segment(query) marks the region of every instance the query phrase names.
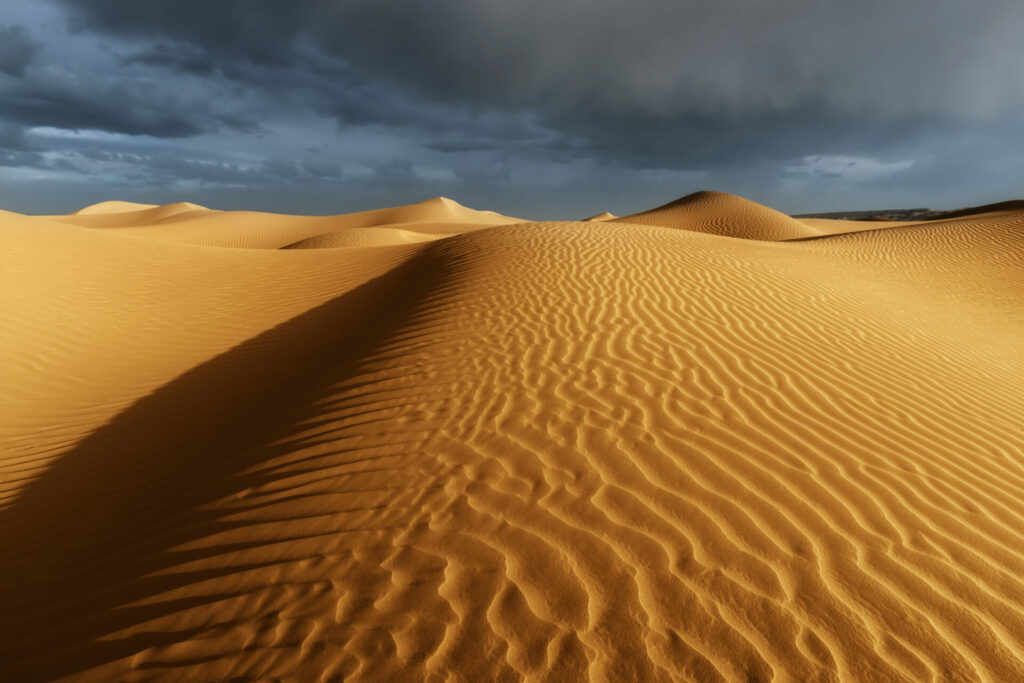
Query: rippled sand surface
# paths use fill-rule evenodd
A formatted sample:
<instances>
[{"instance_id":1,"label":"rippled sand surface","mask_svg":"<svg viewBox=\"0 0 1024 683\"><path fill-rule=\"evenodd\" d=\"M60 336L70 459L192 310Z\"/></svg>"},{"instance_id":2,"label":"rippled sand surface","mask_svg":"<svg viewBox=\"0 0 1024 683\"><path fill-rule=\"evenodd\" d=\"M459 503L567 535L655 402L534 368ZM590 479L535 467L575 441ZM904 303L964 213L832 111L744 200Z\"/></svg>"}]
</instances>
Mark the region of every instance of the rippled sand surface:
<instances>
[{"instance_id":1,"label":"rippled sand surface","mask_svg":"<svg viewBox=\"0 0 1024 683\"><path fill-rule=\"evenodd\" d=\"M308 217L110 202L67 216L0 216L0 680L447 680L1024 681L1024 209L1011 204L930 222L880 224L793 218L735 196L704 192L640 214L575 222L525 222L441 199L360 214Z\"/></svg>"}]
</instances>

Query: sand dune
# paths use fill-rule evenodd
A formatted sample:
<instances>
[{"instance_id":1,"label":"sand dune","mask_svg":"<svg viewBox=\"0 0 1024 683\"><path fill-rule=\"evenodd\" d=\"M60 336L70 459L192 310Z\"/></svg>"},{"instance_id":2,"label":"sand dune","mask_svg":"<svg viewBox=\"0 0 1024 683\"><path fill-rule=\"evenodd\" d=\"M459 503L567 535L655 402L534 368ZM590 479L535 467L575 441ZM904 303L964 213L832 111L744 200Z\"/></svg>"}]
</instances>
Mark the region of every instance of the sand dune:
<instances>
[{"instance_id":1,"label":"sand dune","mask_svg":"<svg viewBox=\"0 0 1024 683\"><path fill-rule=\"evenodd\" d=\"M489 226L519 223L522 219L505 216L493 212L470 209L448 198L438 197L416 204L334 216L297 216L245 211L214 211L189 203L179 203L142 210L79 214L63 217L48 216L44 218L83 227L100 228L117 228L122 233L162 240L205 246L276 249L292 245L304 240L346 229L387 226L407 228L413 225L423 225L425 230L436 230L440 225L460 226L449 231L457 232Z\"/></svg>"},{"instance_id":2,"label":"sand dune","mask_svg":"<svg viewBox=\"0 0 1024 683\"><path fill-rule=\"evenodd\" d=\"M1012 208L907 225L864 223L841 235L731 195L699 193L651 211L609 221L533 223L470 210L443 200L346 216L304 217L197 209L144 225L82 225L71 219L0 213L0 327L0 454L0 680L462 680L1009 681L1024 680L1024 209Z\"/></svg>"},{"instance_id":3,"label":"sand dune","mask_svg":"<svg viewBox=\"0 0 1024 683\"><path fill-rule=\"evenodd\" d=\"M114 228L150 226L171 220L175 220L210 213L210 209L188 202L179 202L161 206L157 205L136 204L124 202L103 202L85 208L67 216L51 216L45 217L52 220L85 227L106 228Z\"/></svg>"},{"instance_id":4,"label":"sand dune","mask_svg":"<svg viewBox=\"0 0 1024 683\"><path fill-rule=\"evenodd\" d=\"M606 211L601 213L593 215L583 219L583 221L588 222L613 220L618 217L609 212Z\"/></svg>"},{"instance_id":5,"label":"sand dune","mask_svg":"<svg viewBox=\"0 0 1024 683\"><path fill-rule=\"evenodd\" d=\"M150 209L158 208L158 205L113 200L101 202L85 207L70 214L75 216L92 215L99 215L129 212L138 212Z\"/></svg>"},{"instance_id":6,"label":"sand dune","mask_svg":"<svg viewBox=\"0 0 1024 683\"><path fill-rule=\"evenodd\" d=\"M797 237L792 239L809 239L826 235L832 235L891 227L905 226L910 223L897 221L883 221L873 220L869 222L849 220L820 218L798 218L799 222L810 228L813 234L803 237Z\"/></svg>"},{"instance_id":7,"label":"sand dune","mask_svg":"<svg viewBox=\"0 0 1024 683\"><path fill-rule=\"evenodd\" d=\"M659 207L649 210L615 219L616 222L650 225L751 240L787 240L820 234L805 223L767 207L734 195L709 191L702 191L691 194Z\"/></svg>"},{"instance_id":8,"label":"sand dune","mask_svg":"<svg viewBox=\"0 0 1024 683\"><path fill-rule=\"evenodd\" d=\"M287 249L344 248L358 248L378 246L388 246L430 241L444 235L433 235L407 230L390 227L376 227L374 228L351 228L335 232L326 233L303 239L282 248Z\"/></svg>"}]
</instances>

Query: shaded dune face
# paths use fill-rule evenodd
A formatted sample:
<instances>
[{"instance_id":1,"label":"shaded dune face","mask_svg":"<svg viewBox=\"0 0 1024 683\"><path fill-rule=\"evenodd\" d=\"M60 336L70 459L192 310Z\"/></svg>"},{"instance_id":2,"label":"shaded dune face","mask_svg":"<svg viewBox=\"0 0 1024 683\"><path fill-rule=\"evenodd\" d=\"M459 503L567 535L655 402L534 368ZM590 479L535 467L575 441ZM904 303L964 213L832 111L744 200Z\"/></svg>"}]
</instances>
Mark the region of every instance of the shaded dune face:
<instances>
[{"instance_id":1,"label":"shaded dune face","mask_svg":"<svg viewBox=\"0 0 1024 683\"><path fill-rule=\"evenodd\" d=\"M233 217L231 246L206 246L194 225L186 240L99 228L0 214L0 253L23 283L0 313L22 339L2 344L14 390L0 398L3 499L0 509L0 604L0 678L7 680L293 679L414 680L453 677L466 680L1018 680L1024 677L1024 468L1022 311L1024 211L1004 209L903 226L789 241L821 232L740 198L706 193L622 220L499 224L399 210L378 229L349 218L275 249L265 246L306 231L290 218Z\"/></svg>"},{"instance_id":2,"label":"shaded dune face","mask_svg":"<svg viewBox=\"0 0 1024 683\"><path fill-rule=\"evenodd\" d=\"M235 533L253 522L237 524L207 505L234 499L244 511L246 492L262 486L290 488L289 477L270 463L303 441L295 426L316 413L315 402L331 398L328 388L347 379L360 359L409 315L416 300L402 295L413 283L429 286L434 276L428 259L418 259L278 326L189 371L141 399L59 458L3 512L3 603L11 607L4 617L4 660L10 663L32 647L41 658L14 673L47 679L68 674L155 647L170 646L184 638L201 637L205 629L176 614L202 604L213 617L215 603L235 597L243 615L219 614L206 625L225 631L232 623L244 629L246 587L237 585L210 595L207 590L218 583L236 583L238 566L219 567L218 556L226 551L240 559L249 552L256 555L243 566L261 573L268 589L279 570L269 538L247 541ZM178 622L169 630L95 642L110 634L162 617ZM225 533L236 538L210 547L187 547L191 541ZM342 357L324 367L302 359L334 356L340 347ZM303 514L300 494L288 515L298 524ZM208 586L196 596L171 597L176 590L188 593L201 584ZM308 527L298 536L319 537L315 529ZM308 462L307 476L317 473L316 463ZM350 514L357 514L361 506L353 498Z\"/></svg>"}]
</instances>

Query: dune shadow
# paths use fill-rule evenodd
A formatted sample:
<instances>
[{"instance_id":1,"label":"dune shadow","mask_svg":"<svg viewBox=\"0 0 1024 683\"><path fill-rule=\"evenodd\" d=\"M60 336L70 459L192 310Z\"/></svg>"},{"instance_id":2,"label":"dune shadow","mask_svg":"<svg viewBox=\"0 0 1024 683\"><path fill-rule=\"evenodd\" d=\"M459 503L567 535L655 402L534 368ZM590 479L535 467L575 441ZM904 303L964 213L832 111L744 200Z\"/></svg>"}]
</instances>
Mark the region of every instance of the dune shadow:
<instances>
[{"instance_id":1,"label":"dune shadow","mask_svg":"<svg viewBox=\"0 0 1024 683\"><path fill-rule=\"evenodd\" d=\"M124 628L188 608L185 600L133 605L146 598L216 576L218 572L160 573L189 559L178 546L231 526L205 505L264 483L275 475L254 466L295 449L288 441L300 431L300 423L333 386L352 377L367 358L415 313L424 296L433 290L444 273L429 248L378 278L269 330L192 369L130 406L60 457L0 513L0 680L47 680L75 674L157 645L168 645L190 637L190 633L140 632L128 639L110 637ZM220 599L210 596L196 599L200 604Z\"/></svg>"}]
</instances>

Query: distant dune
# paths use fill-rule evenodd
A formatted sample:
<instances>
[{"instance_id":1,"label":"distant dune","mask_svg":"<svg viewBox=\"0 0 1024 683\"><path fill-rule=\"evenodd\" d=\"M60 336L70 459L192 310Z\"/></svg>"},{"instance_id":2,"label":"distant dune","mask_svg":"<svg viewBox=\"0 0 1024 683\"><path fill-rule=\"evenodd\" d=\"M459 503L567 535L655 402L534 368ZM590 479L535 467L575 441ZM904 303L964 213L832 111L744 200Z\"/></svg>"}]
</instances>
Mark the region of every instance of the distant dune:
<instances>
[{"instance_id":1,"label":"distant dune","mask_svg":"<svg viewBox=\"0 0 1024 683\"><path fill-rule=\"evenodd\" d=\"M342 248L357 248L377 246L388 246L428 241L445 236L420 233L415 231L389 227L378 226L373 228L350 228L326 233L303 239L283 247L289 249ZM416 227L416 223L409 227Z\"/></svg>"},{"instance_id":2,"label":"distant dune","mask_svg":"<svg viewBox=\"0 0 1024 683\"><path fill-rule=\"evenodd\" d=\"M438 197L416 204L335 216L297 216L241 211L214 211L186 202L157 207L116 202L104 202L68 216L52 216L44 218L83 227L100 228L118 228L122 233L163 240L209 246L278 249L308 239L357 228L401 225L406 228L419 224L455 226L484 226L519 223L522 219L505 216L489 211L479 211L465 207L448 198ZM337 238L341 241L349 240L350 235Z\"/></svg>"},{"instance_id":3,"label":"distant dune","mask_svg":"<svg viewBox=\"0 0 1024 683\"><path fill-rule=\"evenodd\" d=\"M782 240L810 236L816 233L805 224L780 212L737 196L718 192L702 191L684 197L654 209L615 219L616 222L652 225L736 238L762 240Z\"/></svg>"},{"instance_id":4,"label":"distant dune","mask_svg":"<svg viewBox=\"0 0 1024 683\"><path fill-rule=\"evenodd\" d=\"M700 192L643 213L570 222L532 222L466 207L446 198L375 211L320 217L104 202L65 217L0 214L0 681L196 680L1021 681L1024 669L1024 203L1006 203L910 224L797 219L731 194Z\"/></svg>"},{"instance_id":5,"label":"distant dune","mask_svg":"<svg viewBox=\"0 0 1024 683\"><path fill-rule=\"evenodd\" d=\"M159 206L154 204L143 204L131 202L119 201L105 201L85 207L70 215L82 216L87 215L101 215L132 212L137 212L159 208Z\"/></svg>"}]
</instances>

